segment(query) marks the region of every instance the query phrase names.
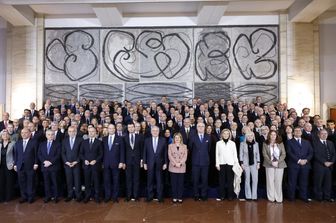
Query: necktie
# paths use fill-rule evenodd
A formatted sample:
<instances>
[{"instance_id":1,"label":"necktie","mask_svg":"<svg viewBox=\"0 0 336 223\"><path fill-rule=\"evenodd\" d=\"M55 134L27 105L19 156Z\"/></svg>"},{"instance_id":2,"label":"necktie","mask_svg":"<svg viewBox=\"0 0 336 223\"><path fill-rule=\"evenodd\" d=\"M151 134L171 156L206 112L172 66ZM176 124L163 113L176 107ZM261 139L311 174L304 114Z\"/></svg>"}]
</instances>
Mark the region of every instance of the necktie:
<instances>
[{"instance_id":1,"label":"necktie","mask_svg":"<svg viewBox=\"0 0 336 223\"><path fill-rule=\"evenodd\" d=\"M204 135L200 134L200 141L203 142L203 136Z\"/></svg>"},{"instance_id":2,"label":"necktie","mask_svg":"<svg viewBox=\"0 0 336 223\"><path fill-rule=\"evenodd\" d=\"M154 153L156 153L157 147L157 137L155 137L154 139L153 150L154 148Z\"/></svg>"},{"instance_id":3,"label":"necktie","mask_svg":"<svg viewBox=\"0 0 336 223\"><path fill-rule=\"evenodd\" d=\"M134 143L134 134L131 134L131 144L133 147Z\"/></svg>"},{"instance_id":4,"label":"necktie","mask_svg":"<svg viewBox=\"0 0 336 223\"><path fill-rule=\"evenodd\" d=\"M108 142L109 151L111 151L112 145L112 137L110 134Z\"/></svg>"},{"instance_id":5,"label":"necktie","mask_svg":"<svg viewBox=\"0 0 336 223\"><path fill-rule=\"evenodd\" d=\"M24 153L27 145L27 141L25 140L23 140L23 151Z\"/></svg>"},{"instance_id":6,"label":"necktie","mask_svg":"<svg viewBox=\"0 0 336 223\"><path fill-rule=\"evenodd\" d=\"M74 138L72 136L70 139L70 143L71 151L73 149L74 143Z\"/></svg>"},{"instance_id":7,"label":"necktie","mask_svg":"<svg viewBox=\"0 0 336 223\"><path fill-rule=\"evenodd\" d=\"M90 149L92 148L93 140L94 139L90 139L90 141L89 145Z\"/></svg>"},{"instance_id":8,"label":"necktie","mask_svg":"<svg viewBox=\"0 0 336 223\"><path fill-rule=\"evenodd\" d=\"M51 143L52 142L48 141L47 150L47 154L49 155L51 147Z\"/></svg>"},{"instance_id":9,"label":"necktie","mask_svg":"<svg viewBox=\"0 0 336 223\"><path fill-rule=\"evenodd\" d=\"M299 144L300 146L301 144L301 143L300 139L297 139L297 141Z\"/></svg>"},{"instance_id":10,"label":"necktie","mask_svg":"<svg viewBox=\"0 0 336 223\"><path fill-rule=\"evenodd\" d=\"M330 161L330 151L325 140L323 140L323 143L326 148L327 157L327 161Z\"/></svg>"}]
</instances>

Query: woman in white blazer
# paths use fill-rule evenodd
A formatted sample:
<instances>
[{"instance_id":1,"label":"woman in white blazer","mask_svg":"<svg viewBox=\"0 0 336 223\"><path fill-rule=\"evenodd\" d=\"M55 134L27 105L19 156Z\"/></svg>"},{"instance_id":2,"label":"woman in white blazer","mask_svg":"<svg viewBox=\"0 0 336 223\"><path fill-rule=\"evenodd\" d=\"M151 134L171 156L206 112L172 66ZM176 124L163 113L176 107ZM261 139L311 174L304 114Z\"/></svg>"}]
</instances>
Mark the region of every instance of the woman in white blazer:
<instances>
[{"instance_id":1,"label":"woman in white blazer","mask_svg":"<svg viewBox=\"0 0 336 223\"><path fill-rule=\"evenodd\" d=\"M234 178L234 173L232 169L235 164L238 164L238 161L236 145L231 139L231 133L229 129L223 129L221 133L221 140L216 143L216 167L219 172L219 193L220 197L216 199L219 201L223 200L227 197L229 201L234 198L233 184ZM225 189L225 185L227 185L227 189Z\"/></svg>"},{"instance_id":2,"label":"woman in white blazer","mask_svg":"<svg viewBox=\"0 0 336 223\"><path fill-rule=\"evenodd\" d=\"M15 174L13 169L14 165L14 155L13 150L15 142L11 142L10 140L10 136L7 130L4 130L1 135L0 148L1 152L0 153L0 202L6 202L10 201L13 197L14 191L13 191L15 179Z\"/></svg>"},{"instance_id":3,"label":"woman in white blazer","mask_svg":"<svg viewBox=\"0 0 336 223\"><path fill-rule=\"evenodd\" d=\"M255 137L254 133L252 131L245 133L246 139L246 141L240 143L240 151L239 158L241 165L241 166L244 171L245 175L245 194L246 200L257 200L257 196L258 176L258 171L260 167L260 159L259 146L257 142L255 141ZM251 176L252 178L252 189L251 186Z\"/></svg>"}]
</instances>

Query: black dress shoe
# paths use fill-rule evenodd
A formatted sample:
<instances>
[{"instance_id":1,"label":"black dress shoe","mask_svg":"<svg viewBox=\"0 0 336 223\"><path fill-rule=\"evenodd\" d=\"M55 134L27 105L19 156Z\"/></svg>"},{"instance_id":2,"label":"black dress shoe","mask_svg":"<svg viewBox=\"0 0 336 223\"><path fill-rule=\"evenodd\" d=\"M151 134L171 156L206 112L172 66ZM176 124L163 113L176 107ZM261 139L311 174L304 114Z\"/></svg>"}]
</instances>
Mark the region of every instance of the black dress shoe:
<instances>
[{"instance_id":1,"label":"black dress shoe","mask_svg":"<svg viewBox=\"0 0 336 223\"><path fill-rule=\"evenodd\" d=\"M331 202L335 202L335 200L333 199L327 199L324 201Z\"/></svg>"},{"instance_id":2,"label":"black dress shoe","mask_svg":"<svg viewBox=\"0 0 336 223\"><path fill-rule=\"evenodd\" d=\"M110 198L105 198L104 201L104 203L108 203L110 200Z\"/></svg>"},{"instance_id":3,"label":"black dress shoe","mask_svg":"<svg viewBox=\"0 0 336 223\"><path fill-rule=\"evenodd\" d=\"M135 198L134 200L135 202L139 202L140 201L139 198Z\"/></svg>"},{"instance_id":4,"label":"black dress shoe","mask_svg":"<svg viewBox=\"0 0 336 223\"><path fill-rule=\"evenodd\" d=\"M29 199L28 202L30 204L34 203L35 200L33 199Z\"/></svg>"},{"instance_id":5,"label":"black dress shoe","mask_svg":"<svg viewBox=\"0 0 336 223\"><path fill-rule=\"evenodd\" d=\"M100 199L98 198L96 198L95 201L96 203L100 203Z\"/></svg>"},{"instance_id":6,"label":"black dress shoe","mask_svg":"<svg viewBox=\"0 0 336 223\"><path fill-rule=\"evenodd\" d=\"M182 201L184 200L180 199L179 198L178 203L182 204L184 202Z\"/></svg>"},{"instance_id":7,"label":"black dress shoe","mask_svg":"<svg viewBox=\"0 0 336 223\"><path fill-rule=\"evenodd\" d=\"M81 202L82 200L82 198L80 197L76 199L77 202Z\"/></svg>"},{"instance_id":8,"label":"black dress shoe","mask_svg":"<svg viewBox=\"0 0 336 223\"><path fill-rule=\"evenodd\" d=\"M131 199L128 197L126 197L125 200L125 202L129 202Z\"/></svg>"},{"instance_id":9,"label":"black dress shoe","mask_svg":"<svg viewBox=\"0 0 336 223\"><path fill-rule=\"evenodd\" d=\"M86 203L88 203L90 199L91 198L85 198L83 202Z\"/></svg>"},{"instance_id":10,"label":"black dress shoe","mask_svg":"<svg viewBox=\"0 0 336 223\"><path fill-rule=\"evenodd\" d=\"M72 200L72 198L68 197L63 201L68 202Z\"/></svg>"},{"instance_id":11,"label":"black dress shoe","mask_svg":"<svg viewBox=\"0 0 336 223\"><path fill-rule=\"evenodd\" d=\"M159 203L163 203L165 201L161 198L159 199L158 200Z\"/></svg>"},{"instance_id":12,"label":"black dress shoe","mask_svg":"<svg viewBox=\"0 0 336 223\"><path fill-rule=\"evenodd\" d=\"M114 203L118 203L119 202L118 198L113 198L115 199L112 199L113 204Z\"/></svg>"},{"instance_id":13,"label":"black dress shoe","mask_svg":"<svg viewBox=\"0 0 336 223\"><path fill-rule=\"evenodd\" d=\"M45 198L44 201L44 203L47 203L51 201L51 198Z\"/></svg>"},{"instance_id":14,"label":"black dress shoe","mask_svg":"<svg viewBox=\"0 0 336 223\"><path fill-rule=\"evenodd\" d=\"M59 201L58 197L57 199L56 197L54 200L54 203L58 203Z\"/></svg>"},{"instance_id":15,"label":"black dress shoe","mask_svg":"<svg viewBox=\"0 0 336 223\"><path fill-rule=\"evenodd\" d=\"M195 201L199 201L201 199L197 196L195 196L194 199Z\"/></svg>"},{"instance_id":16,"label":"black dress shoe","mask_svg":"<svg viewBox=\"0 0 336 223\"><path fill-rule=\"evenodd\" d=\"M151 198L146 198L146 202L152 202L154 200Z\"/></svg>"},{"instance_id":17,"label":"black dress shoe","mask_svg":"<svg viewBox=\"0 0 336 223\"><path fill-rule=\"evenodd\" d=\"M201 200L203 201L207 201L209 199L206 197L202 197Z\"/></svg>"},{"instance_id":18,"label":"black dress shoe","mask_svg":"<svg viewBox=\"0 0 336 223\"><path fill-rule=\"evenodd\" d=\"M19 203L23 203L27 202L27 199L23 198L19 200Z\"/></svg>"}]
</instances>

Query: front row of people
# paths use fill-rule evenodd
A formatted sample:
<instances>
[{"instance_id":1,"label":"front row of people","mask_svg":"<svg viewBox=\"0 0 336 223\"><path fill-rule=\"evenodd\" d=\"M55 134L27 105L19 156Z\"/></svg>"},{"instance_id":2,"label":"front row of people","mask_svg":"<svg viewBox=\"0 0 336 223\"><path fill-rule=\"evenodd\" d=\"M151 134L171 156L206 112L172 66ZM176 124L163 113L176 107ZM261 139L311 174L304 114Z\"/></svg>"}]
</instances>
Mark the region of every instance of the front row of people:
<instances>
[{"instance_id":1,"label":"front row of people","mask_svg":"<svg viewBox=\"0 0 336 223\"><path fill-rule=\"evenodd\" d=\"M140 169L143 167L147 174L147 196L146 201L150 202L156 197L159 202L163 202L163 174L167 167L171 177L172 195L173 203L182 202L187 159L191 159L191 165L194 200L207 200L209 162L209 154L211 142L211 137L205 133L205 127L204 123L198 123L196 132L190 136L188 145L183 144L183 138L180 133L176 133L173 138L173 143L167 145L167 141L159 135L159 128L154 125L151 129L151 137L145 138L141 135L135 133L134 123L127 126L128 134L122 137L115 135L115 125L109 124L108 129L109 135L100 140L96 138L96 129L92 127L88 129L88 140L78 136L75 126L69 126L68 135L61 144L54 140L55 133L51 130L46 131L47 140L38 145L32 140L30 131L26 128L22 129L21 134L22 138L14 144L9 139L9 135L5 131L2 135L0 169L1 185L0 200L9 200L13 195L14 174L13 169L17 172L21 196L20 203L27 202L34 203L35 191L35 177L39 168L42 172L45 195L44 202L49 202L53 198L56 203L60 194L58 180L60 170L64 167L68 195L65 201L69 201L75 198L78 202L82 201L81 192L81 170L84 174L85 190L84 203L88 202L92 194L92 185L95 202L100 202L100 171L103 167L105 203L109 201L118 202L120 169L125 169L126 177L126 201L139 200ZM219 200L236 198L234 184L234 166L243 169L245 177L245 195L247 200L257 200L258 172L261 164L261 154L266 171L267 198L273 202L283 202L282 185L284 170L288 164L288 200L294 200L296 189L298 184L301 199L308 202L308 191L309 171L313 165L314 187L315 199L320 200L331 200L332 170L336 157L334 145L326 139L328 134L326 130L320 130L318 140L313 141L313 146L307 141L301 138L302 131L298 126L294 131L294 137L286 142L286 148L275 130L270 131L260 153L258 144L252 131L246 131L245 140L241 142L238 155L235 142L231 141L231 132L227 128L221 131L221 140L216 143L216 167L219 172Z\"/></svg>"}]
</instances>

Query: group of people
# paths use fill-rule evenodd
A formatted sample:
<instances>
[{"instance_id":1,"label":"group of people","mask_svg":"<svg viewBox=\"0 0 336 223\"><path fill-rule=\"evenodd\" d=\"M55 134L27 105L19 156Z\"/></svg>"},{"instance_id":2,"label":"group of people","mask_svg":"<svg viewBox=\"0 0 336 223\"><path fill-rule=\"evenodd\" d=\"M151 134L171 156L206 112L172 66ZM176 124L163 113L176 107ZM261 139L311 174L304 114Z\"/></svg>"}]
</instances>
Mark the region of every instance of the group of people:
<instances>
[{"instance_id":1,"label":"group of people","mask_svg":"<svg viewBox=\"0 0 336 223\"><path fill-rule=\"evenodd\" d=\"M121 187L125 185L125 201L138 201L144 188L147 203L155 199L162 203L167 194L167 184L170 188L170 195L173 203L182 203L185 196L185 189L192 188L192 195L195 201L208 200L208 187L218 187L218 201L235 199L244 196L246 200L256 201L260 196L257 190L265 186L268 201L283 203L283 191L286 190L288 200L293 201L298 197L307 203L313 198L319 201L334 201L332 188L335 172L333 168L336 158L335 147L336 141L335 124L334 120L326 120L327 128L319 115L311 117L309 108L304 108L300 117L296 110L283 103L264 105L260 96L252 103L224 99L203 101L199 98L195 98L190 101L170 101L165 95L158 104L152 100L147 106L140 101L133 103L126 100L122 103L107 101L82 99L78 101L74 98L68 102L64 99L55 107L48 98L42 109L36 110L35 103L31 103L20 119L10 120L10 115L6 111L0 124L0 147L1 151L0 170L0 202L9 201L15 197L15 185L18 184L21 197L20 203L34 202L37 190L42 185L45 202L58 202L64 194L66 203L73 200L86 203L93 199L97 202L119 201ZM67 193L63 194L63 185ZM240 191L242 185L244 190Z\"/></svg>"}]
</instances>

